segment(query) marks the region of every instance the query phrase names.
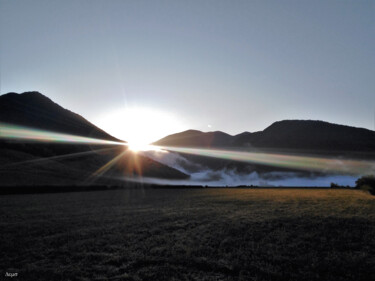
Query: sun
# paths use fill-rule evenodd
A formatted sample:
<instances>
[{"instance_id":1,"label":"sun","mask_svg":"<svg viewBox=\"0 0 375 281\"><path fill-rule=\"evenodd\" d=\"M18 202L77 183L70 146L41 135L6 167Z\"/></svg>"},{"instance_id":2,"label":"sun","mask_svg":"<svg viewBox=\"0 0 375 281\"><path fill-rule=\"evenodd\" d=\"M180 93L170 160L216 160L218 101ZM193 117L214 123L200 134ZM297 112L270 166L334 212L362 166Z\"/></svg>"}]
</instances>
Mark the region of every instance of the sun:
<instances>
[{"instance_id":1,"label":"sun","mask_svg":"<svg viewBox=\"0 0 375 281\"><path fill-rule=\"evenodd\" d=\"M155 150L156 148L150 144L170 134L171 134L188 129L180 120L177 115L169 112L166 112L152 108L142 107L123 107L98 116L96 124L102 129L115 137L125 141L128 143L128 148L134 151Z\"/></svg>"},{"instance_id":2,"label":"sun","mask_svg":"<svg viewBox=\"0 0 375 281\"><path fill-rule=\"evenodd\" d=\"M148 149L147 148L148 145L133 143L128 143L128 149L134 152L144 151Z\"/></svg>"},{"instance_id":3,"label":"sun","mask_svg":"<svg viewBox=\"0 0 375 281\"><path fill-rule=\"evenodd\" d=\"M145 151L162 151L160 150L162 149L157 146L145 144L139 143L128 143L128 149L134 152Z\"/></svg>"}]
</instances>

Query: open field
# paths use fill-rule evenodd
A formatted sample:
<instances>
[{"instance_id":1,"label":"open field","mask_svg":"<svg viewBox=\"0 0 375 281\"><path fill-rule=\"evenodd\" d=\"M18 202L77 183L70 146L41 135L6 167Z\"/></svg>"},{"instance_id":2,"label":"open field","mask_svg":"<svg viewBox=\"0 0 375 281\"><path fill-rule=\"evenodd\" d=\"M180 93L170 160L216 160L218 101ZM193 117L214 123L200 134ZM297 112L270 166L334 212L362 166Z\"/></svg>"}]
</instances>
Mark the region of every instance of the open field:
<instances>
[{"instance_id":1,"label":"open field","mask_svg":"<svg viewBox=\"0 0 375 281\"><path fill-rule=\"evenodd\" d=\"M375 197L358 190L287 189L138 189L46 194L0 195L0 279L13 280L336 280L375 280ZM12 279L4 277L5 272L17 272L18 276Z\"/></svg>"}]
</instances>

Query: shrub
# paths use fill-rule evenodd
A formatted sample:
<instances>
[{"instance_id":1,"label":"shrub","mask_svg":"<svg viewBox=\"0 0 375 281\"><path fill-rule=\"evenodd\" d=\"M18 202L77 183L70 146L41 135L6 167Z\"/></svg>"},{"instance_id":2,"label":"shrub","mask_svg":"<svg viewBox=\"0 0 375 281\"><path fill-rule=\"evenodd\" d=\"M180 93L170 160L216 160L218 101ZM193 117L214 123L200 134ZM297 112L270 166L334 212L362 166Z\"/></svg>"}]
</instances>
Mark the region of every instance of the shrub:
<instances>
[{"instance_id":1,"label":"shrub","mask_svg":"<svg viewBox=\"0 0 375 281\"><path fill-rule=\"evenodd\" d=\"M357 188L369 191L371 194L375 195L375 176L373 175L369 175L367 176L363 176L356 181L356 188Z\"/></svg>"}]
</instances>

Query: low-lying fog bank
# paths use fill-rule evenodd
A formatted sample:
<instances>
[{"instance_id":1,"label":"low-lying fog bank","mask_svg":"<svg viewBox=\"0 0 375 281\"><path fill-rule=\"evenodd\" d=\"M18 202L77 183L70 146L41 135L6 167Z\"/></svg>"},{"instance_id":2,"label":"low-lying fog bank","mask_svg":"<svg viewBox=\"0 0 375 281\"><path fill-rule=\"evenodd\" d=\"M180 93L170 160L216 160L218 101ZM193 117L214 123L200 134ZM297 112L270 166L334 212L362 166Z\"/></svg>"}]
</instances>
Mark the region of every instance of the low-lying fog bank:
<instances>
[{"instance_id":1,"label":"low-lying fog bank","mask_svg":"<svg viewBox=\"0 0 375 281\"><path fill-rule=\"evenodd\" d=\"M250 173L240 173L234 169L230 169L224 168L220 170L213 170L193 162L174 152L146 151L144 154L156 161L160 162L190 175L190 180L173 180L151 179L144 179L145 182L150 183L178 185L236 186L244 185L251 186L288 186L292 187L297 186L306 186L327 187L334 183L341 186L347 186L354 187L356 181L358 177L350 175L339 175L329 174L325 175L319 174L311 174L292 172L282 172L278 171L263 173L259 173L254 171Z\"/></svg>"}]
</instances>

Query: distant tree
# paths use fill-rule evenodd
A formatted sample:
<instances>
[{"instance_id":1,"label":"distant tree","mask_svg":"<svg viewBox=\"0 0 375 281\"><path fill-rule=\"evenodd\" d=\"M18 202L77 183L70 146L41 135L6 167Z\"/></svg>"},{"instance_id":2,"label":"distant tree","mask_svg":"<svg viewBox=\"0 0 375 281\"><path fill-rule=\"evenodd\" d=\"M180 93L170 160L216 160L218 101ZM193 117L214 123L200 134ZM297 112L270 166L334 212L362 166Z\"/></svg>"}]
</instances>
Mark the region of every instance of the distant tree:
<instances>
[{"instance_id":1,"label":"distant tree","mask_svg":"<svg viewBox=\"0 0 375 281\"><path fill-rule=\"evenodd\" d=\"M367 190L372 194L375 195L375 176L373 175L369 175L367 176L363 176L356 181L356 188L360 189Z\"/></svg>"},{"instance_id":2,"label":"distant tree","mask_svg":"<svg viewBox=\"0 0 375 281\"><path fill-rule=\"evenodd\" d=\"M330 187L331 188L339 188L340 186L336 183L331 182Z\"/></svg>"}]
</instances>

